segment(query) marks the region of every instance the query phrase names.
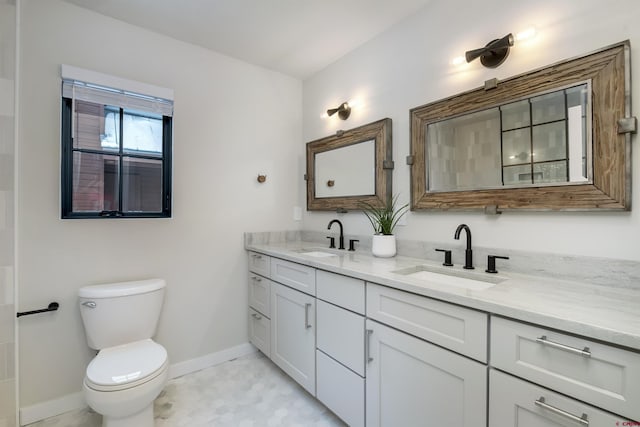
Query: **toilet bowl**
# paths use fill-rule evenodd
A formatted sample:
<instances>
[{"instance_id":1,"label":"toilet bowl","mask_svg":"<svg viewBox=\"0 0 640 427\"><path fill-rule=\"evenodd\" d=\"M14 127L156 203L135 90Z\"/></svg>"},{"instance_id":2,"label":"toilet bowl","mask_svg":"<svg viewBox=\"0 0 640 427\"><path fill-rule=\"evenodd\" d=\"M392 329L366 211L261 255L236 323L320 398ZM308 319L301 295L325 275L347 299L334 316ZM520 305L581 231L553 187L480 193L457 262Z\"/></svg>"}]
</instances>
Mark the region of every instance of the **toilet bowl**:
<instances>
[{"instance_id":1,"label":"toilet bowl","mask_svg":"<svg viewBox=\"0 0 640 427\"><path fill-rule=\"evenodd\" d=\"M162 279L89 286L79 289L81 312L89 346L101 350L88 365L83 383L83 392L88 405L96 412L103 415L103 427L154 427L153 402L163 389L168 379L168 358L165 348L151 339L154 334L162 303L165 284Z\"/></svg>"},{"instance_id":2,"label":"toilet bowl","mask_svg":"<svg viewBox=\"0 0 640 427\"><path fill-rule=\"evenodd\" d=\"M159 395L167 381L168 369L168 360L166 350L161 346L149 339L102 350L91 362L88 366L83 386L86 400L88 405L97 412L103 415L103 427L153 427L153 401Z\"/></svg>"}]
</instances>

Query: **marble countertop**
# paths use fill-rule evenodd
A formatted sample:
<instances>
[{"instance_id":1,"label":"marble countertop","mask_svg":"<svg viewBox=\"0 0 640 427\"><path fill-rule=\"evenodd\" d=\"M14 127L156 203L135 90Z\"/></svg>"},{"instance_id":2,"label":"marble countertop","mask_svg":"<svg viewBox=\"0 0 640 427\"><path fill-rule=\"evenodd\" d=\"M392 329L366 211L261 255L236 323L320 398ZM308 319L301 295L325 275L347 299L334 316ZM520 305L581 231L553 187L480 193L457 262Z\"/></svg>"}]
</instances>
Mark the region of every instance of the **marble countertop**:
<instances>
[{"instance_id":1,"label":"marble countertop","mask_svg":"<svg viewBox=\"0 0 640 427\"><path fill-rule=\"evenodd\" d=\"M463 270L461 266L442 267L440 263L429 260L398 256L391 258L377 258L365 251L339 251L318 247L317 243L296 242L268 243L270 244L246 243L246 249L340 274L480 310L503 316L552 328L634 349L640 351L640 289L614 287L512 273L487 274L481 269ZM475 290L425 280L401 274L396 271L422 265L431 269L450 268L450 274L471 278L476 277L485 280L503 280L487 289ZM333 252L336 256L318 257L307 255L302 251L312 251Z\"/></svg>"}]
</instances>

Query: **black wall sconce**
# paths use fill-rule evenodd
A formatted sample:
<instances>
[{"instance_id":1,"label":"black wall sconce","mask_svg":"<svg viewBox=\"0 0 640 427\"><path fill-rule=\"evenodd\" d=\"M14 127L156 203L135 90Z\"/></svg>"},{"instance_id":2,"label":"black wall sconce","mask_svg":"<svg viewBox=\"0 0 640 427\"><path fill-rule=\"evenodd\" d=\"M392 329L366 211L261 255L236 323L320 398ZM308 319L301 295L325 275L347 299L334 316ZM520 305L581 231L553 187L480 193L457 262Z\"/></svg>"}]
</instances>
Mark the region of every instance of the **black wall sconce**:
<instances>
[{"instance_id":1,"label":"black wall sconce","mask_svg":"<svg viewBox=\"0 0 640 427\"><path fill-rule=\"evenodd\" d=\"M488 43L485 47L468 51L465 54L465 58L467 63L471 62L479 57L481 62L486 67L491 68L495 68L502 64L505 61L509 54L510 47L514 45L514 37L512 33L510 33L500 39L496 39Z\"/></svg>"},{"instance_id":2,"label":"black wall sconce","mask_svg":"<svg viewBox=\"0 0 640 427\"><path fill-rule=\"evenodd\" d=\"M346 120L350 116L351 108L347 102L343 102L340 106L336 108L328 109L326 112L329 117L333 116L334 114L338 113L338 117L343 120Z\"/></svg>"}]
</instances>

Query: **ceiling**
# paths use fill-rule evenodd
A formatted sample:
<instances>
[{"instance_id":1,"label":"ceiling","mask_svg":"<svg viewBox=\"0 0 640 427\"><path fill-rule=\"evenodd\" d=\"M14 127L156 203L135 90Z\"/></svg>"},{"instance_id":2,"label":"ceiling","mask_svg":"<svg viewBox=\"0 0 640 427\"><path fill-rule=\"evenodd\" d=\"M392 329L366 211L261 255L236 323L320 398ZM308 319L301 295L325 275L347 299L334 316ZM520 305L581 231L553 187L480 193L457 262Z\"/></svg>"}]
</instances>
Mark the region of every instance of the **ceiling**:
<instances>
[{"instance_id":1,"label":"ceiling","mask_svg":"<svg viewBox=\"0 0 640 427\"><path fill-rule=\"evenodd\" d=\"M301 79L311 76L344 55L425 6L431 0L156 0L65 0L65 1L126 22L254 64Z\"/></svg>"}]
</instances>

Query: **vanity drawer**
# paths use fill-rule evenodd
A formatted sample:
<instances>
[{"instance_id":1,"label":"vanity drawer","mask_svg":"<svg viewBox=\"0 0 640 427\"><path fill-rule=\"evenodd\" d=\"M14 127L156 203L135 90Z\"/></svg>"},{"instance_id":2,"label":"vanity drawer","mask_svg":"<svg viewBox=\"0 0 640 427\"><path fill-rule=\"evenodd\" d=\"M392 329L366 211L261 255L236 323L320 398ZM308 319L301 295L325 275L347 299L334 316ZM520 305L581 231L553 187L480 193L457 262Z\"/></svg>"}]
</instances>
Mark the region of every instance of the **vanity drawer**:
<instances>
[{"instance_id":1,"label":"vanity drawer","mask_svg":"<svg viewBox=\"0 0 640 427\"><path fill-rule=\"evenodd\" d=\"M320 300L316 302L317 329L316 333L317 347L322 351L357 373L362 376L365 376L364 357L364 339L365 321L364 317Z\"/></svg>"},{"instance_id":2,"label":"vanity drawer","mask_svg":"<svg viewBox=\"0 0 640 427\"><path fill-rule=\"evenodd\" d=\"M315 269L311 267L276 258L271 258L271 279L308 294L315 296L316 292L316 282Z\"/></svg>"},{"instance_id":3,"label":"vanity drawer","mask_svg":"<svg viewBox=\"0 0 640 427\"><path fill-rule=\"evenodd\" d=\"M270 357L270 319L254 310L249 307L249 341L268 357Z\"/></svg>"},{"instance_id":4,"label":"vanity drawer","mask_svg":"<svg viewBox=\"0 0 640 427\"><path fill-rule=\"evenodd\" d=\"M486 363L487 359L488 314L402 291L370 283L367 283L367 317L372 318L403 331L477 360Z\"/></svg>"},{"instance_id":5,"label":"vanity drawer","mask_svg":"<svg viewBox=\"0 0 640 427\"><path fill-rule=\"evenodd\" d=\"M603 411L594 407L509 375L492 369L490 373L489 398L489 427L518 427L557 426L576 427L581 425L592 427L614 427L618 425L632 425L620 417Z\"/></svg>"},{"instance_id":6,"label":"vanity drawer","mask_svg":"<svg viewBox=\"0 0 640 427\"><path fill-rule=\"evenodd\" d=\"M492 317L491 326L491 365L541 385L571 396L604 409L640 421L640 354L626 350L539 327L497 317Z\"/></svg>"},{"instance_id":7,"label":"vanity drawer","mask_svg":"<svg viewBox=\"0 0 640 427\"><path fill-rule=\"evenodd\" d=\"M270 269L271 265L269 256L261 254L254 252L249 252L248 256L249 258L249 269L251 272L259 274L266 277L270 277Z\"/></svg>"},{"instance_id":8,"label":"vanity drawer","mask_svg":"<svg viewBox=\"0 0 640 427\"><path fill-rule=\"evenodd\" d=\"M264 315L270 318L270 289L271 281L257 274L250 274L248 280L249 306Z\"/></svg>"},{"instance_id":9,"label":"vanity drawer","mask_svg":"<svg viewBox=\"0 0 640 427\"><path fill-rule=\"evenodd\" d=\"M321 270L317 270L316 275L316 294L317 298L327 301L339 306L363 315L365 314L365 285L364 281L350 277L337 274Z\"/></svg>"},{"instance_id":10,"label":"vanity drawer","mask_svg":"<svg viewBox=\"0 0 640 427\"><path fill-rule=\"evenodd\" d=\"M365 426L365 380L326 355L321 350L316 350L317 378L317 398L351 427Z\"/></svg>"}]
</instances>

